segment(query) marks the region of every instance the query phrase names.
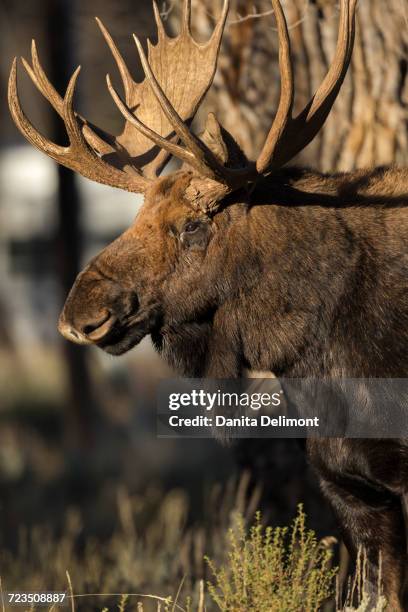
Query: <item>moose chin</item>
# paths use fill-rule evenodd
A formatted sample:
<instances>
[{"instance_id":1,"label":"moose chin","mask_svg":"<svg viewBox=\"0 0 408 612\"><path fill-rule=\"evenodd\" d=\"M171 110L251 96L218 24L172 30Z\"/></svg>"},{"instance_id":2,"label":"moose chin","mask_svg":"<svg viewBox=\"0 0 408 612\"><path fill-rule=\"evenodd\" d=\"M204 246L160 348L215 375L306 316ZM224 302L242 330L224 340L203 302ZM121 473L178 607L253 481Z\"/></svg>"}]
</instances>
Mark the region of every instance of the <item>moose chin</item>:
<instances>
[{"instance_id":1,"label":"moose chin","mask_svg":"<svg viewBox=\"0 0 408 612\"><path fill-rule=\"evenodd\" d=\"M49 141L38 132L24 115L17 93L16 60L11 69L8 101L15 124L30 142L58 162L92 180L144 195L146 199L132 226L101 253L79 275L69 295L58 325L62 335L77 344L93 344L112 354L123 354L148 334L164 358L183 375L191 377L239 378L245 368L273 372L278 376L296 378L402 378L408 376L408 169L381 168L347 174L324 175L304 169L284 168L320 131L340 90L350 62L354 43L356 0L341 0L338 41L332 65L313 98L299 115L293 116L294 87L288 30L280 2L272 0L280 45L281 100L258 160L250 162L230 134L210 114L203 132L198 138L189 126L213 80L228 9L227 0L210 41L202 45L194 41L190 31L191 0L185 0L180 36L169 39L154 4L159 43L149 46L148 58L139 41L135 40L146 79L136 84L105 26L97 21L118 66L126 97L122 99L107 76L108 90L127 123L119 136L108 135L73 110L73 97L79 69L73 75L62 99L44 74L33 42L31 63L23 63L34 84L64 120L70 142L65 148ZM391 611L400 610L407 563L406 515L408 488L408 443L404 440L375 440L328 438L307 441L308 455L337 516L352 556L363 546L367 550L370 580L377 582L380 555L385 592ZM172 155L182 162L180 169L164 177L158 176Z\"/></svg>"}]
</instances>

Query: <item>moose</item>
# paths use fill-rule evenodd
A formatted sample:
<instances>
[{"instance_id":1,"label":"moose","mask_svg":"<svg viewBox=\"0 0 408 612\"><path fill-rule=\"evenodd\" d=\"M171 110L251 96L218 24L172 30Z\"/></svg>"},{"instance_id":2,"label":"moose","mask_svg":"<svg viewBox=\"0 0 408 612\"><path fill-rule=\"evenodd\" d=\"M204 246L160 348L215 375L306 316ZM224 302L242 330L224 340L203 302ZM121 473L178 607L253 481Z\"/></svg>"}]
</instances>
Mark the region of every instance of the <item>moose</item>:
<instances>
[{"instance_id":1,"label":"moose","mask_svg":"<svg viewBox=\"0 0 408 612\"><path fill-rule=\"evenodd\" d=\"M356 0L340 0L338 41L333 62L316 93L300 114L293 116L294 84L288 28L280 0L271 0L278 31L281 96L275 118L256 163L248 159L231 134L209 113L204 131L197 137L190 125L213 79L230 4L226 0L209 42L198 44L191 33L191 0L183 0L181 33L173 39L166 32L158 8L153 4L159 40L145 52L138 38L134 38L146 79L135 83L109 32L98 19L98 25L114 57L123 82L124 98L118 93L107 75L107 87L126 124L119 137L108 134L74 111L73 100L79 69L75 71L62 98L46 77L33 42L31 63L21 60L32 81L64 121L70 145L58 146L39 133L24 114L18 97L16 59L12 66L9 83L9 106L16 125L28 141L56 161L94 181L144 195L144 203L131 227L93 259L77 277L58 322L63 337L80 345L94 345L113 355L123 355L149 334L157 350L182 376L238 379L245 368L272 372L279 377L352 378L402 378L408 375L408 169L391 167L329 175L286 165L313 140L325 122L341 88L351 60L355 33ZM373 585L381 566L386 598L392 611L401 610L407 560L406 517L408 481L408 445L404 439L379 439L315 438L306 441L307 453L341 526L347 546L354 557L360 547L366 548ZM160 177L171 156L182 162L179 169Z\"/></svg>"}]
</instances>

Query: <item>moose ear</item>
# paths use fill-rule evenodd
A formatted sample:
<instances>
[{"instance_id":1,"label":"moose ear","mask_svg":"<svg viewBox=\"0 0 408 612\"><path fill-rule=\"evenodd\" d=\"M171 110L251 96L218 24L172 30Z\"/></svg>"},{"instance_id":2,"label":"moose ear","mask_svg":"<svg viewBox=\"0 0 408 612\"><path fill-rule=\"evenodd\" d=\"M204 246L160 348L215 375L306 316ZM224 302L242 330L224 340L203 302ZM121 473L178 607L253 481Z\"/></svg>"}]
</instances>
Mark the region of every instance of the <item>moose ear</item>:
<instances>
[{"instance_id":1,"label":"moose ear","mask_svg":"<svg viewBox=\"0 0 408 612\"><path fill-rule=\"evenodd\" d=\"M221 126L213 113L209 113L206 123L204 132L200 134L200 138L211 151L220 163L228 167L235 168L246 167L248 163L246 156L229 132Z\"/></svg>"}]
</instances>

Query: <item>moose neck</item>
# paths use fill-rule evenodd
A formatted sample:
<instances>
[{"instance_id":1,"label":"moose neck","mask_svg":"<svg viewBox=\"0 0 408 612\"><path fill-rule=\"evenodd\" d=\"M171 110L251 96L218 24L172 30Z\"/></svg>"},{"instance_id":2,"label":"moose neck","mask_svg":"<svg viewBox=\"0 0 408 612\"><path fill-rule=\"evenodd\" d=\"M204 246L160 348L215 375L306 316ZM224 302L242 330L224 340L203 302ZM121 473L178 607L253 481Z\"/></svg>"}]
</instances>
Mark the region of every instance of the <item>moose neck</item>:
<instances>
[{"instance_id":1,"label":"moose neck","mask_svg":"<svg viewBox=\"0 0 408 612\"><path fill-rule=\"evenodd\" d=\"M252 278L248 292L243 292L237 304L239 333L242 340L243 361L252 369L273 371L286 376L320 376L346 369L348 348L338 346L334 329L347 323L343 319L340 305L350 293L351 280L359 255L359 250L350 235L342 214L337 207L311 204L299 204L291 202L291 194L287 193L276 203L256 204L249 210L248 221L252 236L250 242L252 253L250 260L261 262L255 273L259 278ZM349 337L339 332L338 338Z\"/></svg>"}]
</instances>

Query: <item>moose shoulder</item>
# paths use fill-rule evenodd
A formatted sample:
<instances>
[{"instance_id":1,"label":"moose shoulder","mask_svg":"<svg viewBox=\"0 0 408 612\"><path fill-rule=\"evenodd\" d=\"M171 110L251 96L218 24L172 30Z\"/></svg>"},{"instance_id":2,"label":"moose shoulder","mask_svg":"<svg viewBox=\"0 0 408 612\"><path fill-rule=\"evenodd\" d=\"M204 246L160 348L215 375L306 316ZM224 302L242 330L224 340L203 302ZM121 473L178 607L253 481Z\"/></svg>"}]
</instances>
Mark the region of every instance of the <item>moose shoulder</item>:
<instances>
[{"instance_id":1,"label":"moose shoulder","mask_svg":"<svg viewBox=\"0 0 408 612\"><path fill-rule=\"evenodd\" d=\"M73 97L79 70L75 72L62 99L45 76L33 42L32 65L22 61L34 84L64 120L69 138L68 148L48 141L33 126L22 111L17 92L17 65L14 61L9 80L9 106L17 127L30 142L58 162L95 181L146 195L145 201L132 226L89 263L73 285L60 318L59 329L66 338L79 344L93 344L116 356L126 352L150 334L157 349L182 375L236 378L248 367L290 377L343 378L406 377L408 373L408 169L389 168L329 176L284 166L313 139L323 125L338 94L350 63L354 40L356 0L340 0L339 35L333 63L311 101L293 118L294 87L288 30L280 2L272 0L279 38L282 92L275 118L257 162L250 160L211 114L200 138L194 134L189 125L214 77L221 39L228 12L227 0L210 41L200 45L193 40L190 28L191 0L184 0L181 33L175 40L168 37L154 4L159 43L150 46L147 58L137 38L136 43L146 79L136 84L105 26L98 22L117 63L123 81L125 100L117 93L107 78L108 89L126 121L122 135L112 136L95 127L73 110ZM349 550L354 556L362 545L367 549L371 580L376 584L380 554L386 595L391 610L400 610L407 563L406 515L408 487L408 446L404 440L327 439L308 441L308 453L342 527ZM181 169L159 179L159 175L171 155L182 161Z\"/></svg>"}]
</instances>

